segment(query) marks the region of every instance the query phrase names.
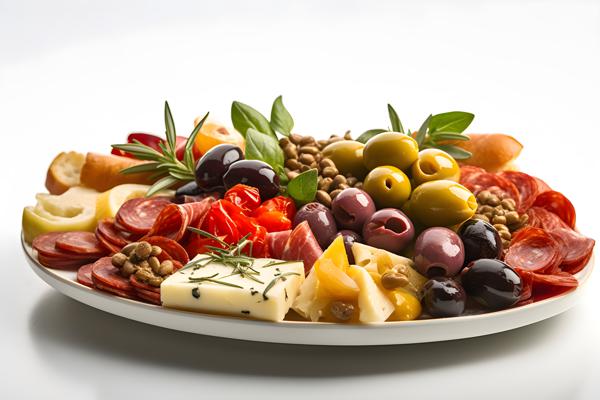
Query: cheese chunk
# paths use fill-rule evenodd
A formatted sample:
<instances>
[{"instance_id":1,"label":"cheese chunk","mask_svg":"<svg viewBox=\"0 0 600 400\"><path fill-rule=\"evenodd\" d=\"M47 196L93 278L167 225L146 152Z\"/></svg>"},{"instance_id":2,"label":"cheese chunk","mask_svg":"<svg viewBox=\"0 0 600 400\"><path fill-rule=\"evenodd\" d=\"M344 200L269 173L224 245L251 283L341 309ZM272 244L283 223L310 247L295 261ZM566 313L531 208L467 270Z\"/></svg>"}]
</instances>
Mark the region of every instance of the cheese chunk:
<instances>
[{"instance_id":1,"label":"cheese chunk","mask_svg":"<svg viewBox=\"0 0 600 400\"><path fill-rule=\"evenodd\" d=\"M235 272L233 267L216 262L207 263L199 262L200 268L191 267L174 273L161 284L161 300L163 306L185 310L228 315L274 321L282 321L290 308L304 279L304 267L302 262L288 262L270 259L254 259L253 269L257 272L252 275L253 279ZM198 255L195 260L202 260L206 255Z\"/></svg>"}]
</instances>

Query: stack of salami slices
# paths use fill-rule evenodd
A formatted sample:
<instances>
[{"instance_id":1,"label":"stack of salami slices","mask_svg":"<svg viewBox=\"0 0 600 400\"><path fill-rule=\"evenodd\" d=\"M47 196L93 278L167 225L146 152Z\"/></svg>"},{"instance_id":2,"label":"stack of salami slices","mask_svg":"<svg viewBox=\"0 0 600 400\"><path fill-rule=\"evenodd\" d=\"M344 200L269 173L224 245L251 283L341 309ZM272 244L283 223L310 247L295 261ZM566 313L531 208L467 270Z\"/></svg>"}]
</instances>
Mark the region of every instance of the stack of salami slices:
<instances>
[{"instance_id":1,"label":"stack of salami slices","mask_svg":"<svg viewBox=\"0 0 600 400\"><path fill-rule=\"evenodd\" d=\"M51 232L39 236L35 238L32 244L33 249L37 251L38 259L41 264L47 267L59 269L76 269L81 266L94 261L101 257L105 256L108 252L99 242L94 234L90 232Z\"/></svg>"},{"instance_id":2,"label":"stack of salami slices","mask_svg":"<svg viewBox=\"0 0 600 400\"><path fill-rule=\"evenodd\" d=\"M527 213L529 219L528 224L513 234L511 244L504 255L504 261L517 270L523 280L525 289L521 299L521 304L540 300L570 290L578 285L578 281L573 275L582 270L591 258L595 243L593 239L584 236L575 230L576 216L572 203L561 193L553 190L540 179L518 171L506 171L498 173L490 173L480 168L465 165L461 170L461 183L475 194L483 190L488 190L499 195L507 196L515 200L519 213Z\"/></svg>"}]
</instances>

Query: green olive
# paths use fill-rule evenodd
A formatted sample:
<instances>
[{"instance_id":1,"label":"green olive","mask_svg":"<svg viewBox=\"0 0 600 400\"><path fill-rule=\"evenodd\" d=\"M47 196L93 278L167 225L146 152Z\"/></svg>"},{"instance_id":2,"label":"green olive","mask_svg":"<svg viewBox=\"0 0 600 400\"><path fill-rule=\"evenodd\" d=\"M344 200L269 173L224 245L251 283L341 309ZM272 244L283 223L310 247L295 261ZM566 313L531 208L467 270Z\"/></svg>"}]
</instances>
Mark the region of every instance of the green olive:
<instances>
[{"instance_id":1,"label":"green olive","mask_svg":"<svg viewBox=\"0 0 600 400\"><path fill-rule=\"evenodd\" d=\"M331 159L335 163L336 167L341 174L345 175L349 173L360 180L362 180L368 172L365 167L363 161L363 149L365 145L359 142L351 140L344 140L329 144L322 150L323 157Z\"/></svg>"},{"instance_id":2,"label":"green olive","mask_svg":"<svg viewBox=\"0 0 600 400\"><path fill-rule=\"evenodd\" d=\"M368 170L372 170L378 166L387 165L394 166L402 170L406 170L417 160L418 154L418 143L411 137L404 134L393 132L385 132L371 138L365 145L363 153L364 162Z\"/></svg>"},{"instance_id":3,"label":"green olive","mask_svg":"<svg viewBox=\"0 0 600 400\"><path fill-rule=\"evenodd\" d=\"M409 201L405 204L404 211L416 222L425 227L437 226L448 227L456 225L465 221L473 216L477 208L477 204L475 196L467 189L458 183L450 180L437 180L423 183L414 189Z\"/></svg>"},{"instance_id":4,"label":"green olive","mask_svg":"<svg viewBox=\"0 0 600 400\"><path fill-rule=\"evenodd\" d=\"M374 200L378 209L385 208L400 208L408 199L411 192L411 185L408 177L399 169L393 166L380 166L372 170L366 177L363 184L363 188Z\"/></svg>"},{"instance_id":5,"label":"green olive","mask_svg":"<svg viewBox=\"0 0 600 400\"><path fill-rule=\"evenodd\" d=\"M447 180L458 181L460 177L460 169L454 158L447 153L441 150L432 148L423 150L418 153L418 159L412 164L411 171L413 180L417 186L428 181L447 179Z\"/></svg>"}]
</instances>

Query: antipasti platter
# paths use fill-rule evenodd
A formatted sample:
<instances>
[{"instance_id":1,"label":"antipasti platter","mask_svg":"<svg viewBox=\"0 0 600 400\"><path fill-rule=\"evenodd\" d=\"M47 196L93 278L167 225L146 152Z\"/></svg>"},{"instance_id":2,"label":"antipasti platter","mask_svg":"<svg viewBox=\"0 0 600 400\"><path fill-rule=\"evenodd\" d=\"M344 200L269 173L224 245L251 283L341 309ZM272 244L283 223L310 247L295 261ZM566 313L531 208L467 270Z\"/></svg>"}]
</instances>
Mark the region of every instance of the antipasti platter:
<instances>
[{"instance_id":1,"label":"antipasti platter","mask_svg":"<svg viewBox=\"0 0 600 400\"><path fill-rule=\"evenodd\" d=\"M592 271L595 241L577 230L575 208L569 199L542 179L518 170L514 162L523 147L512 135L466 133L474 114L456 111L428 116L417 131L405 129L392 105L388 105L389 127L368 130L354 138L350 131L320 139L294 132L294 120L279 96L274 102L269 118L244 103L234 101L230 112L233 128L199 117L190 136L178 136L169 105L165 103L165 136L136 132L128 135L126 143L112 145L111 154L64 152L55 157L46 174L47 193L36 194L37 204L23 208L22 242L26 258L36 275L67 296L101 310L149 324L182 331L245 340L300 344L337 345L371 345L416 343L474 337L521 327L559 314L574 305Z\"/></svg>"}]
</instances>

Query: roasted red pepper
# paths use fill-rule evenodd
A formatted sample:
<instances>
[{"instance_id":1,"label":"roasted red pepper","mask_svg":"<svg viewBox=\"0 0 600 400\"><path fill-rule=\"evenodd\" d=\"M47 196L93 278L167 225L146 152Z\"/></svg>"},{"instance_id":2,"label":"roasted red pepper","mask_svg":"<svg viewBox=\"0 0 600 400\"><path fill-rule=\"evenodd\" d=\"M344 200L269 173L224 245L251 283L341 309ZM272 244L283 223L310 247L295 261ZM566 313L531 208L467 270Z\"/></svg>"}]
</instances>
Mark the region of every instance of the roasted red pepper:
<instances>
[{"instance_id":1,"label":"roasted red pepper","mask_svg":"<svg viewBox=\"0 0 600 400\"><path fill-rule=\"evenodd\" d=\"M146 133L130 133L127 138L127 143L133 143L138 142L142 144L146 145L160 152L162 152L159 145L165 142L165 140L155 135ZM185 149L185 144L188 138L181 136L176 136L176 155L179 160L183 160ZM111 154L132 158L136 158L129 153L123 151L118 149L112 148Z\"/></svg>"},{"instance_id":2,"label":"roasted red pepper","mask_svg":"<svg viewBox=\"0 0 600 400\"><path fill-rule=\"evenodd\" d=\"M278 196L264 202L261 206L254 210L252 214L260 225L265 227L268 232L276 232L291 229L292 225L292 221L296 212L296 208L294 202L289 198L282 196Z\"/></svg>"},{"instance_id":3,"label":"roasted red pepper","mask_svg":"<svg viewBox=\"0 0 600 400\"><path fill-rule=\"evenodd\" d=\"M229 201L239 207L246 215L250 215L256 208L260 206L261 202L259 191L257 188L241 184L237 184L226 192L224 196L224 199Z\"/></svg>"}]
</instances>

